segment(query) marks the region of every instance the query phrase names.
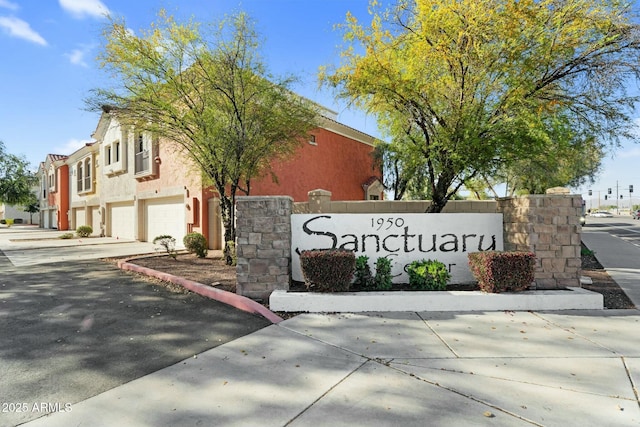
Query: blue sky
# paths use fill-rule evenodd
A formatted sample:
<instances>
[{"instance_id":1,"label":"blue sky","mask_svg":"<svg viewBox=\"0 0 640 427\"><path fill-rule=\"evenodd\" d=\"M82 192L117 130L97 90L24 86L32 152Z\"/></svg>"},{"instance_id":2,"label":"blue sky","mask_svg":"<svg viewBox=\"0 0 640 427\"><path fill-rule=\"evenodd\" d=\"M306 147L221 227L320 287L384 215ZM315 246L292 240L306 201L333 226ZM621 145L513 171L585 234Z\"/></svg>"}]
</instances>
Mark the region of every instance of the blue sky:
<instances>
[{"instance_id":1,"label":"blue sky","mask_svg":"<svg viewBox=\"0 0 640 427\"><path fill-rule=\"evenodd\" d=\"M98 114L84 111L84 99L91 88L103 86L108 83L106 75L99 69L95 60L99 48L101 29L105 22L104 13L125 17L128 26L135 31L148 27L155 19L158 9L163 7L179 18L195 17L197 21L220 19L224 14L242 10L248 12L257 22L258 30L264 38L263 54L271 71L277 74L292 73L302 79L295 91L339 112L338 119L345 124L375 136L379 135L374 119L335 102L329 89L318 89L317 74L319 66L335 63L339 60L341 36L332 26L343 21L348 10L360 19L367 19L368 0L163 0L0 0L0 137L10 153L24 155L34 166L43 161L48 153L69 154L90 140L98 120ZM615 188L618 181L624 205L628 204L628 185L634 185L637 196L633 203L640 203L640 145L628 142L605 159L603 171L596 184L577 189L592 207L596 207L598 190L603 205L606 188ZM591 200L587 194L588 188L594 191ZM635 83L630 90L637 91Z\"/></svg>"},{"instance_id":2,"label":"blue sky","mask_svg":"<svg viewBox=\"0 0 640 427\"><path fill-rule=\"evenodd\" d=\"M338 112L340 121L367 133L376 134L376 122L335 103L329 89L319 90L317 80L318 67L338 60L341 37L333 28L334 24L344 22L347 11L366 19L368 0L223 0L144 1L121 0L0 0L0 132L0 137L10 153L24 155L34 166L44 160L48 153L69 154L90 140L98 120L98 114L84 111L84 100L89 90L107 84L107 77L95 60L100 44L100 34L105 22L104 13L124 17L128 26L135 31L148 28L155 19L158 9L165 8L179 19L194 16L197 21L218 20L226 14L244 10L256 21L258 31L265 40L262 53L271 71L276 74L294 74L301 79L296 91Z\"/></svg>"}]
</instances>

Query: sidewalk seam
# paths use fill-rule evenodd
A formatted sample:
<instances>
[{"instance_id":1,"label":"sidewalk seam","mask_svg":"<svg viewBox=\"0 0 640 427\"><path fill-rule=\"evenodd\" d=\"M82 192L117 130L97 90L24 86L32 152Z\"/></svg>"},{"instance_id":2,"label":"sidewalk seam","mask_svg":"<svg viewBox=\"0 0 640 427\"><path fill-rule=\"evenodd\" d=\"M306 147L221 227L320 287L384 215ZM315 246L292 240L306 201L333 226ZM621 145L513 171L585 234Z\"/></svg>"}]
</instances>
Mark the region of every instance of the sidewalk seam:
<instances>
[{"instance_id":1,"label":"sidewalk seam","mask_svg":"<svg viewBox=\"0 0 640 427\"><path fill-rule=\"evenodd\" d=\"M634 393L638 406L640 407L640 397L637 386L636 385L631 374L631 371L626 362L626 358L623 356L621 356L621 360L626 373L628 378L630 382L631 387Z\"/></svg>"},{"instance_id":2,"label":"sidewalk seam","mask_svg":"<svg viewBox=\"0 0 640 427\"><path fill-rule=\"evenodd\" d=\"M301 416L311 408L328 394L341 384L371 360L367 359L361 364L333 385L316 399L302 410L295 416L287 422L284 426L288 426Z\"/></svg>"}]
</instances>

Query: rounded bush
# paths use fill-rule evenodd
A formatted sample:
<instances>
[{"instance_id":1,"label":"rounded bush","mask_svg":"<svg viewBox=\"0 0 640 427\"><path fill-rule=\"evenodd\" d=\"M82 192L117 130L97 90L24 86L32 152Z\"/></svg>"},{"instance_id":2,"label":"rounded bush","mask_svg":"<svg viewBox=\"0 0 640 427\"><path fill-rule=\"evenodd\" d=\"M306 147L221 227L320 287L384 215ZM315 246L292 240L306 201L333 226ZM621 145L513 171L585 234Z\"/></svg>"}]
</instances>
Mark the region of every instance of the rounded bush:
<instances>
[{"instance_id":1,"label":"rounded bush","mask_svg":"<svg viewBox=\"0 0 640 427\"><path fill-rule=\"evenodd\" d=\"M208 250L207 239L201 233L193 232L184 236L183 243L188 252L195 253L197 257L202 258L206 257Z\"/></svg>"},{"instance_id":2,"label":"rounded bush","mask_svg":"<svg viewBox=\"0 0 640 427\"><path fill-rule=\"evenodd\" d=\"M82 226L81 226L76 229L76 234L80 237L89 237L93 232L93 230L91 226L86 225Z\"/></svg>"},{"instance_id":3,"label":"rounded bush","mask_svg":"<svg viewBox=\"0 0 640 427\"><path fill-rule=\"evenodd\" d=\"M420 261L414 261L408 265L407 270L409 277L409 283L410 287L420 290L445 290L449 279L450 279L450 275L445 264L441 262L432 260L422 260Z\"/></svg>"}]
</instances>

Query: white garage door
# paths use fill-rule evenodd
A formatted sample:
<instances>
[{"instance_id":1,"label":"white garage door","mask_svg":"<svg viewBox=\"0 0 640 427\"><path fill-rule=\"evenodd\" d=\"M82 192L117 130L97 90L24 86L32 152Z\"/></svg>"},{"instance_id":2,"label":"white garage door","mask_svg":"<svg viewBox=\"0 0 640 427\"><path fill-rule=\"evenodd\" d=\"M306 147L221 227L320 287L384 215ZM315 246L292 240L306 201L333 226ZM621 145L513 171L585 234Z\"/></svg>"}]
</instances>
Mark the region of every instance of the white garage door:
<instances>
[{"instance_id":1,"label":"white garage door","mask_svg":"<svg viewBox=\"0 0 640 427\"><path fill-rule=\"evenodd\" d=\"M100 222L99 207L95 206L97 207L91 207L91 224L90 224L93 230L93 235L100 235L101 230L100 229Z\"/></svg>"},{"instance_id":2,"label":"white garage door","mask_svg":"<svg viewBox=\"0 0 640 427\"><path fill-rule=\"evenodd\" d=\"M162 235L170 235L175 238L177 247L183 247L183 239L186 233L186 215L183 195L178 197L151 199L145 200L145 216L146 234L145 232L146 241L152 242L155 237Z\"/></svg>"},{"instance_id":3,"label":"white garage door","mask_svg":"<svg viewBox=\"0 0 640 427\"><path fill-rule=\"evenodd\" d=\"M135 223L134 207L133 203L116 203L109 205L108 214L110 229L110 236L125 239L135 239L134 232L134 221Z\"/></svg>"},{"instance_id":4,"label":"white garage door","mask_svg":"<svg viewBox=\"0 0 640 427\"><path fill-rule=\"evenodd\" d=\"M75 209L75 225L76 229L81 226L87 225L86 222L86 214L84 208L80 209Z\"/></svg>"}]
</instances>

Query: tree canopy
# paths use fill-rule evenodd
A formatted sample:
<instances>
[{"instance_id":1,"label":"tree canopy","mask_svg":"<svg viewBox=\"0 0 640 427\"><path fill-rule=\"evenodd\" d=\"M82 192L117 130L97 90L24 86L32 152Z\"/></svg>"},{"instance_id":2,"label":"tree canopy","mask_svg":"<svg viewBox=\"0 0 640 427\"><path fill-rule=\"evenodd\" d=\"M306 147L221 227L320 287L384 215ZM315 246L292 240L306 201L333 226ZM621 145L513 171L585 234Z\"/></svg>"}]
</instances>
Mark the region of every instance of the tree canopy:
<instances>
[{"instance_id":1,"label":"tree canopy","mask_svg":"<svg viewBox=\"0 0 640 427\"><path fill-rule=\"evenodd\" d=\"M36 182L35 174L29 170L29 163L22 157L6 152L4 143L0 140L0 203L5 203L11 205L27 205L32 199L32 188Z\"/></svg>"},{"instance_id":2,"label":"tree canopy","mask_svg":"<svg viewBox=\"0 0 640 427\"><path fill-rule=\"evenodd\" d=\"M243 13L228 17L217 23L201 24L192 21L181 23L161 11L152 27L136 36L123 21L112 19L104 32L104 45L99 57L102 67L111 73L116 83L115 87L95 89L88 102L90 108L97 109L105 105L116 107L109 110L123 122L176 142L192 161L207 183L212 184L220 195L226 242L235 239L234 213L236 192L250 193L251 178L268 173L273 158L290 155L298 146L305 135L315 126L318 112L314 104L293 94L290 89L295 80L292 76L277 77L269 73L259 52L260 40L249 17Z\"/></svg>"},{"instance_id":3,"label":"tree canopy","mask_svg":"<svg viewBox=\"0 0 640 427\"><path fill-rule=\"evenodd\" d=\"M432 202L430 212L439 212L465 182L483 176L492 176L509 171L520 173L524 161L531 165L530 174L520 176L525 180L540 179L539 172L555 166L550 161L588 146L590 161L608 145L616 145L620 137L631 137L631 114L638 97L625 91L629 81L638 78L640 69L640 32L630 5L616 0L399 0L386 10L370 0L371 22L365 26L349 13L341 27L345 42L340 64L321 69L321 80L336 89L337 94L376 116L383 132L392 142L390 148L401 159L410 159L410 165L420 165ZM558 180L568 183L582 176L570 176ZM523 187L537 190L546 182Z\"/></svg>"}]
</instances>

